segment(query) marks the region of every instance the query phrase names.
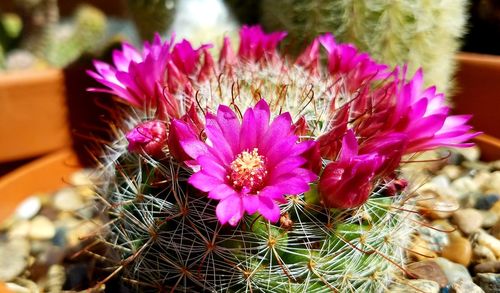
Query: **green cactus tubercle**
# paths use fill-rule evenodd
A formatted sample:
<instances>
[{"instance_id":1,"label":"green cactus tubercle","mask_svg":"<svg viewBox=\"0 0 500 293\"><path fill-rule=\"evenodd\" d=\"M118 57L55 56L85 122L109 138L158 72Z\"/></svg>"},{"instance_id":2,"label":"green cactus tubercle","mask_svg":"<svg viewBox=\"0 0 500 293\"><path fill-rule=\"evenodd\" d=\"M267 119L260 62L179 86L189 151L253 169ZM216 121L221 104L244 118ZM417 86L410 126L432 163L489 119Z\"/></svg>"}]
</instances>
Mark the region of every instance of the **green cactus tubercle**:
<instances>
[{"instance_id":1,"label":"green cactus tubercle","mask_svg":"<svg viewBox=\"0 0 500 293\"><path fill-rule=\"evenodd\" d=\"M171 158L166 147L164 159L154 159L146 155L128 152L125 134L137 123L155 117L136 109L131 113L126 113L120 120L125 122L121 127L115 127L117 140L109 146L97 184L102 203L109 222L109 229L102 237L104 242L113 244L109 252L115 262L110 264L119 270L125 283L141 292L175 291L208 292L352 292L381 292L397 278L405 259L405 248L410 240L414 224L413 202L403 193L390 197L382 181L366 203L355 209L342 210L326 208L321 202L314 183L307 193L287 197L287 203L280 205L281 217L279 223L270 223L257 214L245 216L236 227L220 224L215 213L216 202L187 183L191 171ZM313 89L317 103L310 103L304 109L306 117L315 117L326 98L331 96L322 82L312 82L311 77L302 78L303 71L298 67L287 72L297 80L287 80L277 68L269 67L250 72L246 69L234 69L240 86L238 96L232 98L233 79L214 80L199 85L199 103L212 105L236 103L241 110L252 104L256 92L270 98L269 104L277 103L273 98L286 83L288 100L273 110L275 114L279 111L288 111L296 118L302 102L309 96L303 88ZM219 93L209 98L203 95L211 89L218 89ZM315 136L326 129L327 122L324 127L318 127Z\"/></svg>"}]
</instances>

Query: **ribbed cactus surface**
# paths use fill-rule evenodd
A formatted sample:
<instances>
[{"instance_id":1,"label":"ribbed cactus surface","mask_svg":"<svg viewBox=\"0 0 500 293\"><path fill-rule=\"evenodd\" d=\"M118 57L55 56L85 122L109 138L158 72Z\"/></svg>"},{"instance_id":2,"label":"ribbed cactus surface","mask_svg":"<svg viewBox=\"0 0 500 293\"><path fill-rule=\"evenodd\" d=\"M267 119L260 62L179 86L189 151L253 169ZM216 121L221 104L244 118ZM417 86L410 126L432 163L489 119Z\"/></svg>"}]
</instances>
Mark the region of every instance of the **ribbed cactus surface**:
<instances>
[{"instance_id":1,"label":"ribbed cactus surface","mask_svg":"<svg viewBox=\"0 0 500 293\"><path fill-rule=\"evenodd\" d=\"M288 31L290 51L295 52L320 33L332 32L339 41L353 43L360 49L369 53L377 60L392 65L408 63L410 72L414 72L417 68L422 67L425 73L427 85L436 85L439 91L450 93L453 88L453 75L456 64L454 57L460 45L460 40L465 31L467 4L467 0L446 0L442 1L424 0L400 1L372 0L315 0L311 1L295 0L274 1L270 0L262 0L261 7L261 16L262 24L269 30L283 29Z\"/></svg>"},{"instance_id":2,"label":"ribbed cactus surface","mask_svg":"<svg viewBox=\"0 0 500 293\"><path fill-rule=\"evenodd\" d=\"M128 105L110 110L112 123L109 128L117 139L106 146L96 183L103 215L108 222L96 243L105 243L110 250L104 255L111 277L119 275L127 286L141 292L382 292L392 282L399 282L405 266L405 254L419 220L414 208L416 197L413 188L399 171L399 165L416 160L413 154L443 146L465 147L472 145L466 141L476 135L467 124L469 116L450 116L444 96L433 87L424 88L422 70L408 78L406 66L393 68L375 61L351 45L337 43L331 34L319 35L296 60L279 54L277 47L286 34L282 32L264 33L261 28L244 26L241 30L239 50L234 52L229 38L225 37L216 61L208 43L195 49L189 41L162 40L158 35L140 51L127 43L113 53L113 65L95 61L95 71L87 72L105 87L90 90L112 93ZM322 53L327 54L327 62L321 62Z\"/></svg>"},{"instance_id":3,"label":"ribbed cactus surface","mask_svg":"<svg viewBox=\"0 0 500 293\"><path fill-rule=\"evenodd\" d=\"M106 211L109 215L110 231L107 241L114 244L113 255L123 267L123 276L126 283L140 291L151 292L163 291L214 292L350 292L382 292L398 271L398 266L403 263L406 246L414 223L411 214L404 211L403 196L389 197L381 187L362 207L353 211L330 210L319 204L315 190L299 196L289 196L288 203L281 206L282 215L279 223L273 224L257 216L249 216L236 227L221 226L215 215L215 203L187 184L188 173L178 164L168 160L162 162L123 152L117 154L101 178L109 178L104 190ZM122 141L120 146L125 147L127 143Z\"/></svg>"}]
</instances>

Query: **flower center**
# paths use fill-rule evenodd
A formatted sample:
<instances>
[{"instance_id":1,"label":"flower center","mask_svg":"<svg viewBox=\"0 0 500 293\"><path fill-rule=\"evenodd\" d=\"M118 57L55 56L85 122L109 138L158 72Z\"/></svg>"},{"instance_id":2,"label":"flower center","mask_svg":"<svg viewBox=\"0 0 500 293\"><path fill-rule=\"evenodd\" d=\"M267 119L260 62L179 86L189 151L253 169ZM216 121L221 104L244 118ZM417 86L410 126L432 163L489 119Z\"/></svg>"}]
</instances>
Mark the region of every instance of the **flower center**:
<instances>
[{"instance_id":1,"label":"flower center","mask_svg":"<svg viewBox=\"0 0 500 293\"><path fill-rule=\"evenodd\" d=\"M254 148L251 152L247 151L244 151L237 155L236 159L229 165L231 170L228 178L234 187L241 190L241 189L246 188L252 193L256 191L262 184L268 172L267 171L265 165L265 158L258 154L258 149Z\"/></svg>"}]
</instances>

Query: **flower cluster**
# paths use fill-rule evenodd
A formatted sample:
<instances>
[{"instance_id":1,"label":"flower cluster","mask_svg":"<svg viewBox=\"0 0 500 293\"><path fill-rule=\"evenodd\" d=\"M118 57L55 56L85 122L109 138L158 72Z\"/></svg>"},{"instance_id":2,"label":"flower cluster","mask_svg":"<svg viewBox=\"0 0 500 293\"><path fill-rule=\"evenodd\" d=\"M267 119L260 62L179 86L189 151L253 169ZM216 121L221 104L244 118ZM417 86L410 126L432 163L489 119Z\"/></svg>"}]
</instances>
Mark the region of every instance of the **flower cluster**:
<instances>
[{"instance_id":1,"label":"flower cluster","mask_svg":"<svg viewBox=\"0 0 500 293\"><path fill-rule=\"evenodd\" d=\"M348 44L338 44L330 33L314 40L294 62L282 57L277 50L280 41L287 35L283 32L265 34L259 26L241 28L239 50L233 51L230 40L225 37L217 62L210 52L211 45L203 45L196 49L186 40L176 43L173 38L164 43L158 35L151 44L146 43L141 52L128 44L113 53L113 65L98 61L90 75L108 88L94 90L112 93L140 110L156 109L155 115L129 131L126 137L129 142L128 151L159 159L175 160L192 173L188 182L207 197L217 201L216 215L220 222L235 226L245 214L258 213L272 223L280 218L280 204L311 189L316 184L321 204L329 208L355 208L365 203L377 186L389 182L404 182L395 173L404 155L444 146L461 147L471 146L467 141L475 136L467 122L471 117L451 115L443 97L434 87L423 89L423 73L419 69L412 78L407 78L406 67L389 68ZM327 56L327 63L324 67L319 57L322 46Z\"/></svg>"}]
</instances>

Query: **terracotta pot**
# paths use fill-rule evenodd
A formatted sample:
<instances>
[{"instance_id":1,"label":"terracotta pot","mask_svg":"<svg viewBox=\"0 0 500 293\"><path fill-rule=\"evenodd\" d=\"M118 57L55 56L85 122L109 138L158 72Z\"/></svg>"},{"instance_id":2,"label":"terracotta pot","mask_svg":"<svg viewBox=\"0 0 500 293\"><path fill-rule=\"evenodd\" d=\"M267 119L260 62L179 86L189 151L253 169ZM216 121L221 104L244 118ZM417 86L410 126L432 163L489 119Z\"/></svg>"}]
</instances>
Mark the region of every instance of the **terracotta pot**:
<instances>
[{"instance_id":1,"label":"terracotta pot","mask_svg":"<svg viewBox=\"0 0 500 293\"><path fill-rule=\"evenodd\" d=\"M2 197L2 204L0 204L0 223L9 217L23 199L30 195L37 193L49 193L57 190L67 185L68 177L73 173L81 168L76 155L71 148L66 148L47 155L28 164L0 178L0 193ZM0 293L9 293L4 283L0 282Z\"/></svg>"},{"instance_id":2,"label":"terracotta pot","mask_svg":"<svg viewBox=\"0 0 500 293\"><path fill-rule=\"evenodd\" d=\"M72 149L66 148L45 156L30 163L0 178L0 193L3 199L0 208L0 222L4 221L7 217L11 215L21 201L28 196L37 193L47 193L55 191L68 184L67 178L73 173L81 168L76 156Z\"/></svg>"},{"instance_id":3,"label":"terracotta pot","mask_svg":"<svg viewBox=\"0 0 500 293\"><path fill-rule=\"evenodd\" d=\"M477 138L476 142L480 145L484 155L483 160L493 160L500 159L500 117L499 113L500 109L500 56L487 55L470 53L461 53L457 54L458 68L456 77L457 93L452 99L454 106L454 112L461 114L474 114L471 123L476 130L484 132L486 135Z\"/></svg>"},{"instance_id":4,"label":"terracotta pot","mask_svg":"<svg viewBox=\"0 0 500 293\"><path fill-rule=\"evenodd\" d=\"M0 144L0 163L34 157L62 148L71 144L65 93L64 76L62 70L52 69L35 71L25 71L0 74L0 136L3 140Z\"/></svg>"}]
</instances>

